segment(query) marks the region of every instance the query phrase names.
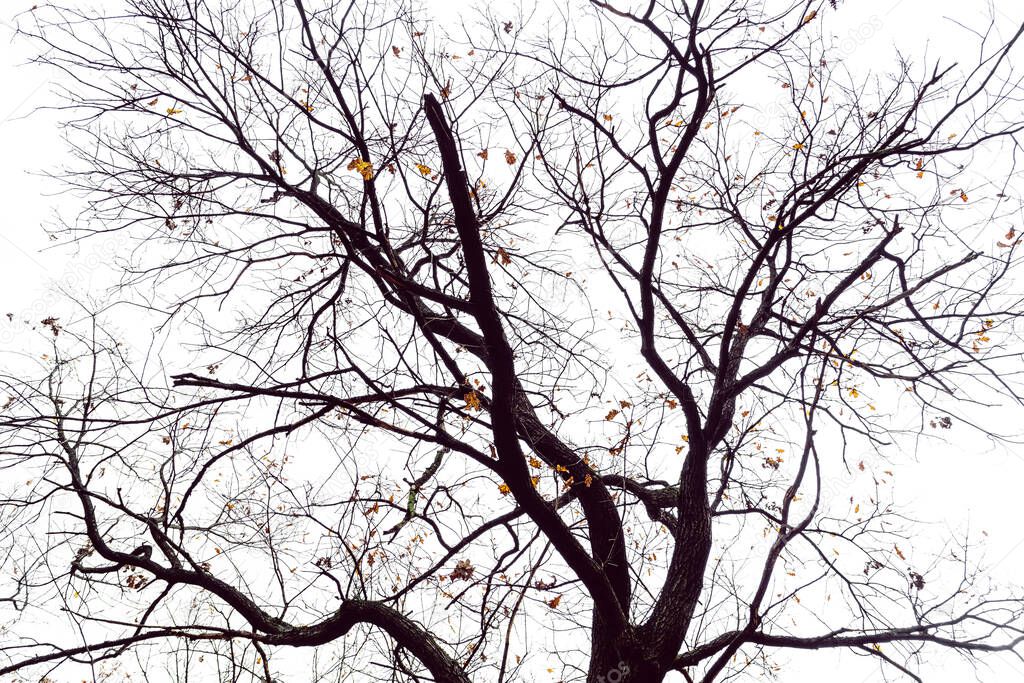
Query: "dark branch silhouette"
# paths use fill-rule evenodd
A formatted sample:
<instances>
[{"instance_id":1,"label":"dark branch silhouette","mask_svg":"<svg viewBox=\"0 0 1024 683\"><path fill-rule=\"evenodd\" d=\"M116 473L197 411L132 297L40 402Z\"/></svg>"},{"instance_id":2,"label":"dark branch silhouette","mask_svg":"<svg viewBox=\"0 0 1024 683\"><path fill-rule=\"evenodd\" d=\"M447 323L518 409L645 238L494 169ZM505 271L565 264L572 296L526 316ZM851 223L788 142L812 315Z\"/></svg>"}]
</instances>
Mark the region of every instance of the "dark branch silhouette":
<instances>
[{"instance_id":1,"label":"dark branch silhouette","mask_svg":"<svg viewBox=\"0 0 1024 683\"><path fill-rule=\"evenodd\" d=\"M931 438L1001 438L1000 426L984 423L986 406L1021 405L1019 239L1011 223L1022 202L1009 180L978 184L977 170L1012 179L1022 85L1011 64L1023 27L1001 44L985 32L974 67L898 65L897 72L865 81L823 38L837 2L586 3L553 9L557 23L504 7L475 15L457 36L401 4L323 0L126 0L109 15L50 3L18 16L18 32L66 82L59 105L74 158L60 176L83 200L83 214L55 233L68 241L117 239L120 277L106 307L36 324L46 349L33 374L11 367L2 380L0 464L12 482L0 502L6 560L0 605L12 620L0 649L0 674L100 676L144 660L169 680L531 681L545 669L567 681L756 680L790 650L846 649L873 657L883 673L916 678L929 652L941 647L970 657L1021 650L1024 600L989 589L965 537L934 553L912 550L913 524L890 501L894 464ZM41 608L60 610L61 624L37 628Z\"/></svg>"}]
</instances>

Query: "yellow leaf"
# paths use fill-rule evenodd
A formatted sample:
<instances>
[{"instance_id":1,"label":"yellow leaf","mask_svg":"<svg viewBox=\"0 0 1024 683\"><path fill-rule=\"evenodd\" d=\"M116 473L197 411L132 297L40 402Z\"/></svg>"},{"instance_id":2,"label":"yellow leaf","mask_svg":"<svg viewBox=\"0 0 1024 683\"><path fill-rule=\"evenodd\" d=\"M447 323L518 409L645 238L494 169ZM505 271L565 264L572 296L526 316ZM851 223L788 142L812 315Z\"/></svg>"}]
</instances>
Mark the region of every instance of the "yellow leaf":
<instances>
[{"instance_id":1,"label":"yellow leaf","mask_svg":"<svg viewBox=\"0 0 1024 683\"><path fill-rule=\"evenodd\" d=\"M794 150L800 150L804 148L804 145L801 143L797 143L792 146Z\"/></svg>"},{"instance_id":2,"label":"yellow leaf","mask_svg":"<svg viewBox=\"0 0 1024 683\"><path fill-rule=\"evenodd\" d=\"M805 24L809 23L814 20L817 15L817 11L812 11L804 18L803 23Z\"/></svg>"},{"instance_id":3,"label":"yellow leaf","mask_svg":"<svg viewBox=\"0 0 1024 683\"><path fill-rule=\"evenodd\" d=\"M172 116L182 113L183 113L183 110L178 108L170 107L166 109L166 111L167 115Z\"/></svg>"},{"instance_id":4,"label":"yellow leaf","mask_svg":"<svg viewBox=\"0 0 1024 683\"><path fill-rule=\"evenodd\" d=\"M602 118L603 118L604 121L609 122L613 120L613 116L609 114L604 114Z\"/></svg>"},{"instance_id":5,"label":"yellow leaf","mask_svg":"<svg viewBox=\"0 0 1024 683\"><path fill-rule=\"evenodd\" d=\"M347 170L356 170L367 182L373 178L373 167L371 162L366 161L359 157L355 157L347 166Z\"/></svg>"},{"instance_id":6,"label":"yellow leaf","mask_svg":"<svg viewBox=\"0 0 1024 683\"><path fill-rule=\"evenodd\" d=\"M498 487L499 492L503 495L509 495L511 491L508 485L504 483L500 483Z\"/></svg>"},{"instance_id":7,"label":"yellow leaf","mask_svg":"<svg viewBox=\"0 0 1024 683\"><path fill-rule=\"evenodd\" d=\"M432 172L431 168L421 163L416 163L416 169L424 176L428 176Z\"/></svg>"}]
</instances>

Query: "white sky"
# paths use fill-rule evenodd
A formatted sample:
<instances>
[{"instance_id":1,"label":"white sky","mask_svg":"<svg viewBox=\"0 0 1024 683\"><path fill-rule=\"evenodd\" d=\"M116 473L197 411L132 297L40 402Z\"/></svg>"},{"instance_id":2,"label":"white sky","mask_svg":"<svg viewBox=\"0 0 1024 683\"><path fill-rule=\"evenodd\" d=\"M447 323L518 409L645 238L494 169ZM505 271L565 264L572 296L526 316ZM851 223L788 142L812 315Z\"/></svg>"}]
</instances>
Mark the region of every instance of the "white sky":
<instances>
[{"instance_id":1,"label":"white sky","mask_svg":"<svg viewBox=\"0 0 1024 683\"><path fill-rule=\"evenodd\" d=\"M24 44L11 44L11 17L40 0L0 0L0 86L0 152L0 315L9 313L36 321L48 315L56 283L80 292L88 289L93 269L83 266L68 249L43 251L50 244L41 226L50 219L55 208L73 206L74 198L53 193L60 188L31 173L59 166L64 154L54 112L33 112L34 107L47 103L51 84L40 70L19 66L27 57ZM918 464L896 470L897 502L930 527L930 533L987 530L987 562L993 575L1008 582L1024 583L1024 529L1020 528L1024 451L981 449L974 436L956 427L948 432L948 444L932 443L918 455ZM983 29L988 3L971 0L847 0L828 24L840 40L850 71L885 70L893 66L894 46L920 64L924 59L969 62L976 55L957 53L971 46L953 20ZM780 678L786 681L820 680L823 673L834 683L859 683L880 679L875 667L864 668L863 658L827 653L796 653ZM925 680L947 681L976 679L955 655L945 655L927 667ZM989 660L993 668L977 672L978 681L1024 681L1024 666L998 654ZM1014 0L995 0L1000 33L1008 35L1024 17L1024 3ZM10 345L13 328L0 319L0 363L10 363L10 355L2 352ZM1006 411L1006 424L1024 424L1020 408ZM432 0L440 17L452 16L451 4Z\"/></svg>"}]
</instances>

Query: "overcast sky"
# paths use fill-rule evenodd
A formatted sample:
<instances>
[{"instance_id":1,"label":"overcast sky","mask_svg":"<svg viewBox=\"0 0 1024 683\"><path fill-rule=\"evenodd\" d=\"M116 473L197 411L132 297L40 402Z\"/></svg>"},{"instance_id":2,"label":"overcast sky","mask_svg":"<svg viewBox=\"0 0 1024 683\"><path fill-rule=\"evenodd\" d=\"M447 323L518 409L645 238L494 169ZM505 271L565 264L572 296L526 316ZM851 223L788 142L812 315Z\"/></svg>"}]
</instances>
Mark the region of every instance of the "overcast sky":
<instances>
[{"instance_id":1,"label":"overcast sky","mask_svg":"<svg viewBox=\"0 0 1024 683\"><path fill-rule=\"evenodd\" d=\"M103 284L106 273L82 258L95 248L85 244L78 253L65 247L53 249L43 229L56 210L70 211L77 199L59 193L60 187L34 174L58 168L66 151L57 125L62 113L34 109L52 102L50 75L25 65L28 45L12 42L11 17L41 0L3 0L0 4L3 35L0 39L0 149L3 153L0 174L0 313L35 321L49 314L59 288L82 292ZM917 465L906 465L895 472L897 500L924 523L929 534L987 531L987 563L992 574L1008 582L1024 583L1024 529L1020 528L1024 449L998 448L979 442L973 434L955 424L945 443L933 443L919 453ZM987 3L961 0L848 0L828 25L839 41L851 72L890 69L897 49L917 62L972 60L971 45L956 22L983 29ZM823 671L834 683L856 683L878 679L876 670L851 656L834 653L798 654L793 659L795 668L782 674L783 681L820 680ZM978 672L978 681L1024 680L1024 666L1004 655L991 660L992 670ZM1008 35L1024 17L1024 4L1018 0L997 0L994 8L1002 35ZM951 654L934 663L935 677L926 680L974 680L969 670ZM0 321L0 351L9 348L19 328ZM451 17L453 3L431 2L440 17ZM1021 423L1021 411L1005 409L1008 424ZM9 353L0 354L1 363L17 362Z\"/></svg>"}]
</instances>

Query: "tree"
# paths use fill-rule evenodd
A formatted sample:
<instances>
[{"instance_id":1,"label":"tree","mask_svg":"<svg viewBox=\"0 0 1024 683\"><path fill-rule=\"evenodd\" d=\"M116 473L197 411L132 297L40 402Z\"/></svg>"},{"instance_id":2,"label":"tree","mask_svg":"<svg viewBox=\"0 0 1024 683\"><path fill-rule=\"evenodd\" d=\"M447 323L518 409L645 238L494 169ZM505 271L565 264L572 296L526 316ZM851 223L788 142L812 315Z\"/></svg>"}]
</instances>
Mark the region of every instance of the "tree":
<instances>
[{"instance_id":1,"label":"tree","mask_svg":"<svg viewBox=\"0 0 1024 683\"><path fill-rule=\"evenodd\" d=\"M989 593L964 537L930 557L909 552L911 524L888 499L891 462L911 456L914 440L956 427L994 434L971 407L1020 400L1015 192L970 186L972 168L1009 166L1021 87L1009 63L1023 27L1003 42L984 32L976 67L899 65L897 73L865 79L846 68L825 37L836 2L763 0L579 4L548 21L538 14L478 13L457 37L401 5L321 0L126 0L108 14L46 4L20 16L19 31L39 45L39 61L66 74L65 108L75 160L62 177L87 198L83 217L60 233L74 241L112 234L123 244L122 278L106 309L69 325L48 317L39 330L52 346L31 380L12 370L5 382L3 466L15 475L3 493L6 613L12 615L0 674L143 669L166 680L528 680L544 669L567 681L753 680L784 649L851 649L876 658L884 673L911 677L932 649L1017 652L1024 602L1014 594ZM46 608L61 609L68 628L32 626ZM838 491L844 471L859 483Z\"/></svg>"}]
</instances>

